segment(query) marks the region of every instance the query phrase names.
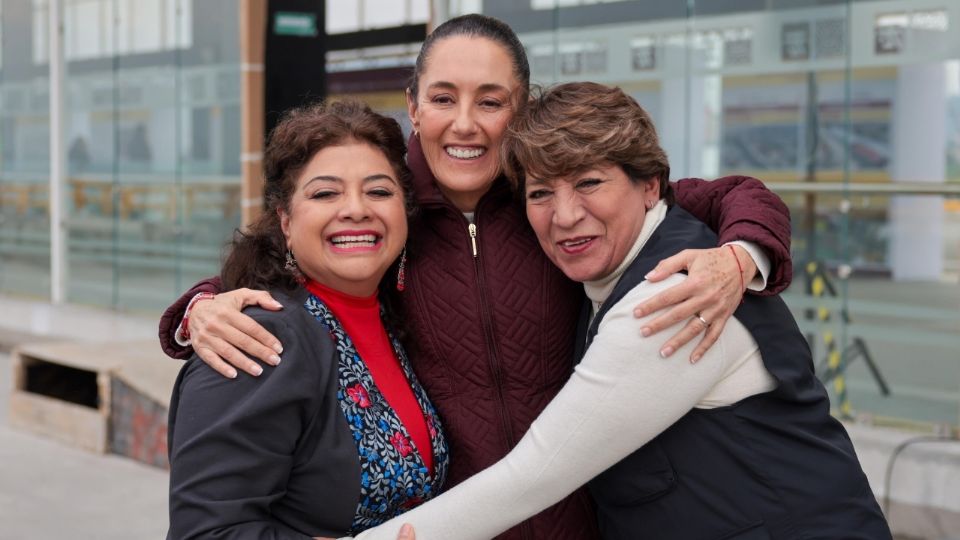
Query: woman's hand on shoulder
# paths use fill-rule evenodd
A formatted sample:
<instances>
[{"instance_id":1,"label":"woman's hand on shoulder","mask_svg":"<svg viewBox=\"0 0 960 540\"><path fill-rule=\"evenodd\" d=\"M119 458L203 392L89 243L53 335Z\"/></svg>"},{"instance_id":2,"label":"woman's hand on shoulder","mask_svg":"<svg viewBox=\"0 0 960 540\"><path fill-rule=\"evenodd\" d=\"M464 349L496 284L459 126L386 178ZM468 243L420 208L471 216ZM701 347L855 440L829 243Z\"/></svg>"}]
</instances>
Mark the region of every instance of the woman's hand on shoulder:
<instances>
[{"instance_id":1,"label":"woman's hand on shoulder","mask_svg":"<svg viewBox=\"0 0 960 540\"><path fill-rule=\"evenodd\" d=\"M243 308L256 305L268 310L277 311L282 309L282 305L271 297L268 292L243 288L218 294L213 299L199 302L191 310L188 325L191 343L196 353L205 363L225 377L236 378L238 368L254 376L260 375L264 369L246 355L253 357L275 366L280 362L281 345L277 338L250 317L242 312Z\"/></svg>"},{"instance_id":2,"label":"woman's hand on shoulder","mask_svg":"<svg viewBox=\"0 0 960 540\"><path fill-rule=\"evenodd\" d=\"M706 331L703 337L691 355L690 362L696 362L716 342L729 318L737 308L744 294L744 283L749 281L756 272L756 264L743 247L726 245L710 249L688 249L661 261L646 277L650 281L659 281L685 269L689 275L683 282L664 291L638 305L633 314L639 318L661 310L667 310L640 329L644 336L649 336L684 320L689 320L681 331L669 338L660 350L662 357L668 357L680 347Z\"/></svg>"}]
</instances>

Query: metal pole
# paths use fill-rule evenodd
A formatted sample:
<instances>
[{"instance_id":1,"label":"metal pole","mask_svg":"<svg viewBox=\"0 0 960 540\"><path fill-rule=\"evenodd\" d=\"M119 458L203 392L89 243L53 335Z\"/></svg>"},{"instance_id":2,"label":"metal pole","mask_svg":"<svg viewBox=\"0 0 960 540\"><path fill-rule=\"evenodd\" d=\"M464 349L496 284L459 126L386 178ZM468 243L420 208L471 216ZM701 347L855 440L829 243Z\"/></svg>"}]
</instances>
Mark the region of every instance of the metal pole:
<instances>
[{"instance_id":1,"label":"metal pole","mask_svg":"<svg viewBox=\"0 0 960 540\"><path fill-rule=\"evenodd\" d=\"M817 74L811 70L807 75L807 97L805 127L806 134L805 145L806 149L805 162L805 174L804 181L808 183L815 183L817 175L817 148L819 144L819 103ZM817 260L816 243L816 194L812 191L805 194L805 229L807 244L805 264Z\"/></svg>"},{"instance_id":2,"label":"metal pole","mask_svg":"<svg viewBox=\"0 0 960 540\"><path fill-rule=\"evenodd\" d=\"M63 25L63 0L50 0L48 25L49 43L49 104L50 126L50 151L49 202L51 261L51 301L55 304L63 304L66 299L67 268L66 263L66 235L64 217L63 191L66 183L65 122L65 107Z\"/></svg>"}]
</instances>

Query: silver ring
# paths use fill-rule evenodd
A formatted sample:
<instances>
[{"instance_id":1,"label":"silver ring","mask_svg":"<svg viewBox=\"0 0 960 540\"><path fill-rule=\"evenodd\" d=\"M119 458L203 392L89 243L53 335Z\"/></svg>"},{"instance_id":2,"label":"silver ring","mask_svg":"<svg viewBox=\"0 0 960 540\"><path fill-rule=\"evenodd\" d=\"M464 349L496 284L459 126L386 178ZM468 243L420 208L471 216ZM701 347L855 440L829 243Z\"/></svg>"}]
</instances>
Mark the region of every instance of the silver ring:
<instances>
[{"instance_id":1,"label":"silver ring","mask_svg":"<svg viewBox=\"0 0 960 540\"><path fill-rule=\"evenodd\" d=\"M711 324L700 315L702 314L697 313L696 316L699 321L704 325L704 328L708 328Z\"/></svg>"}]
</instances>

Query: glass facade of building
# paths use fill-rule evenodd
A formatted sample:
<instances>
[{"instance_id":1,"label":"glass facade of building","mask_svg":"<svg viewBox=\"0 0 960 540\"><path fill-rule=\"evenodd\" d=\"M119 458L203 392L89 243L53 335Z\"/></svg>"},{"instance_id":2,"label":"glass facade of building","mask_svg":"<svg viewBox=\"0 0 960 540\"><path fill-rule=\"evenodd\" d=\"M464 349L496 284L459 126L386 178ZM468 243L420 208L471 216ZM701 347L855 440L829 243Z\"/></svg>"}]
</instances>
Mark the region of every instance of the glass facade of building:
<instances>
[{"instance_id":1,"label":"glass facade of building","mask_svg":"<svg viewBox=\"0 0 960 540\"><path fill-rule=\"evenodd\" d=\"M919 426L960 425L960 203L960 3L937 0L829 1L802 0L653 2L565 0L485 0L483 12L511 22L527 48L535 84L591 79L624 88L652 114L671 162L673 178L746 174L760 178L787 201L793 217L794 284L785 296L812 344L819 372L828 380L838 412L879 422L915 422Z\"/></svg>"},{"instance_id":2,"label":"glass facade of building","mask_svg":"<svg viewBox=\"0 0 960 540\"><path fill-rule=\"evenodd\" d=\"M64 2L65 102L65 134L67 173L64 216L67 232L67 301L144 310L159 308L197 279L217 272L222 244L239 223L240 109L237 2L230 0L68 0ZM50 165L50 131L48 65L48 0L1 0L0 5L0 215L0 292L50 297L49 169Z\"/></svg>"},{"instance_id":3,"label":"glass facade of building","mask_svg":"<svg viewBox=\"0 0 960 540\"><path fill-rule=\"evenodd\" d=\"M654 116L676 178L748 174L762 179L788 202L793 215L795 280L786 297L811 340L819 369L830 382L839 413L923 425L960 425L960 137L960 3L941 0L746 0L726 1L453 0L438 4L443 17L477 10L510 22L525 44L536 84L587 79L617 85L631 93ZM160 308L197 278L216 273L223 243L239 223L240 115L237 2L233 0L66 0L68 204L68 300L137 310ZM0 293L48 297L50 263L48 202L49 132L45 0L0 0ZM405 119L403 83L419 47L417 43L327 53L330 94L359 94L380 110ZM327 1L327 32L337 35L428 21L431 2Z\"/></svg>"}]
</instances>

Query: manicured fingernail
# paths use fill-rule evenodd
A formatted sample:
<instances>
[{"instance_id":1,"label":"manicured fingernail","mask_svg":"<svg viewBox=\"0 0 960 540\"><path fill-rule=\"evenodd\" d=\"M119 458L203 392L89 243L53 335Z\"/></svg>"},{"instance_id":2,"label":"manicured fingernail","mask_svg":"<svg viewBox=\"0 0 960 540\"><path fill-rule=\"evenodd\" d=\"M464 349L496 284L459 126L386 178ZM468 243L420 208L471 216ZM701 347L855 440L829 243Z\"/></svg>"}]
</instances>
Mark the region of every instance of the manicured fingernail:
<instances>
[{"instance_id":1,"label":"manicured fingernail","mask_svg":"<svg viewBox=\"0 0 960 540\"><path fill-rule=\"evenodd\" d=\"M647 273L644 277L647 279L649 279L656 276L657 274L657 270L651 270L651 271Z\"/></svg>"},{"instance_id":2,"label":"manicured fingernail","mask_svg":"<svg viewBox=\"0 0 960 540\"><path fill-rule=\"evenodd\" d=\"M279 364L281 360L280 356L276 355L271 355L268 360L271 364L275 366Z\"/></svg>"},{"instance_id":3,"label":"manicured fingernail","mask_svg":"<svg viewBox=\"0 0 960 540\"><path fill-rule=\"evenodd\" d=\"M646 337L650 336L652 332L650 328L648 327L643 327L642 326L641 331L642 336Z\"/></svg>"},{"instance_id":4,"label":"manicured fingernail","mask_svg":"<svg viewBox=\"0 0 960 540\"><path fill-rule=\"evenodd\" d=\"M671 355L672 355L674 351L673 347L668 346L663 348L660 352L660 356L663 358L667 358Z\"/></svg>"},{"instance_id":5,"label":"manicured fingernail","mask_svg":"<svg viewBox=\"0 0 960 540\"><path fill-rule=\"evenodd\" d=\"M276 301L274 301L273 304L274 307L278 309L282 309L283 307L283 306L280 302Z\"/></svg>"},{"instance_id":6,"label":"manicured fingernail","mask_svg":"<svg viewBox=\"0 0 960 540\"><path fill-rule=\"evenodd\" d=\"M232 379L233 379L237 378L238 374L236 370L235 370L232 369L227 372L227 376Z\"/></svg>"},{"instance_id":7,"label":"manicured fingernail","mask_svg":"<svg viewBox=\"0 0 960 540\"><path fill-rule=\"evenodd\" d=\"M283 350L283 346L279 343L275 343L272 347L274 351L278 354L282 354Z\"/></svg>"},{"instance_id":8,"label":"manicured fingernail","mask_svg":"<svg viewBox=\"0 0 960 540\"><path fill-rule=\"evenodd\" d=\"M702 357L702 354L698 353L695 353L690 359L690 363L693 364L697 363Z\"/></svg>"},{"instance_id":9,"label":"manicured fingernail","mask_svg":"<svg viewBox=\"0 0 960 540\"><path fill-rule=\"evenodd\" d=\"M260 365L255 365L253 369L253 372L255 376L259 376L263 373L263 369Z\"/></svg>"}]
</instances>

